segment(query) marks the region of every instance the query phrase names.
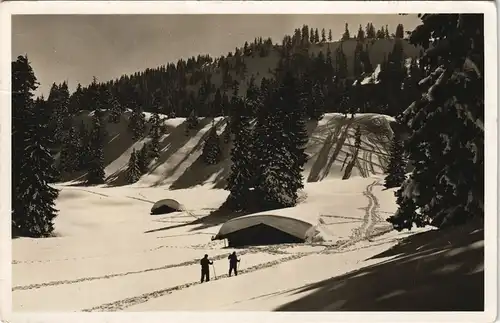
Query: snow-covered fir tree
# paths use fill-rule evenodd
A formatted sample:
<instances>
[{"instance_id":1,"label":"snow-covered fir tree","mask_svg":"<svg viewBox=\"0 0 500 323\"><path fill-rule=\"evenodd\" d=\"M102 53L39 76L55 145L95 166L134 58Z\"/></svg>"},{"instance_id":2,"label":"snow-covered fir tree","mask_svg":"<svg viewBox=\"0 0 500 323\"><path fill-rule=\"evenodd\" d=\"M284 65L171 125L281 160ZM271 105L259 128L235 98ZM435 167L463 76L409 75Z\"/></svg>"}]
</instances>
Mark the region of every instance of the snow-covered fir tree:
<instances>
[{"instance_id":1,"label":"snow-covered fir tree","mask_svg":"<svg viewBox=\"0 0 500 323\"><path fill-rule=\"evenodd\" d=\"M54 161L49 149L50 143L48 137L43 135L47 132L48 124L41 124L40 120L43 116L43 110L34 109L33 93L37 88L37 81L27 57L19 56L16 61L12 62L12 154L12 215L11 220L13 236L20 236L39 237L48 236L53 232L54 226L53 221L57 214L55 207L55 201L59 194L58 190L49 185L55 172L53 168Z\"/></svg>"},{"instance_id":2,"label":"snow-covered fir tree","mask_svg":"<svg viewBox=\"0 0 500 323\"><path fill-rule=\"evenodd\" d=\"M250 203L252 203L250 197L253 186L253 178L254 174L252 174L253 159L251 145L252 132L250 125L250 118L243 112L240 116L234 139L234 144L231 153L231 161L232 163L229 176L227 182L226 188L230 193L226 201L227 205L234 210L244 210L251 206Z\"/></svg>"},{"instance_id":3,"label":"snow-covered fir tree","mask_svg":"<svg viewBox=\"0 0 500 323\"><path fill-rule=\"evenodd\" d=\"M306 129L306 116L304 107L300 103L300 94L298 81L287 71L279 87L271 91L269 99L265 100L265 106L258 118L256 129L257 134L253 144L257 147L253 148L255 159L254 164L257 165L255 191L255 195L261 208L269 209L287 207L295 205L298 197L298 190L303 188L303 181L302 172L306 157L304 150L308 139Z\"/></svg>"},{"instance_id":4,"label":"snow-covered fir tree","mask_svg":"<svg viewBox=\"0 0 500 323\"><path fill-rule=\"evenodd\" d=\"M296 167L298 172L301 173L306 160L305 148L309 139L308 137L306 124L307 120L306 110L300 102L301 93L298 79L294 77L291 73L286 73L281 85L278 91L280 99L281 109L284 113L282 116L287 138L289 138L289 151L295 159ZM303 188L302 179L301 174L296 180L296 190Z\"/></svg>"},{"instance_id":5,"label":"snow-covered fir tree","mask_svg":"<svg viewBox=\"0 0 500 323\"><path fill-rule=\"evenodd\" d=\"M324 114L325 97L324 96L323 91L319 82L316 82L312 88L310 99L308 106L307 114L311 120L319 121L323 118Z\"/></svg>"},{"instance_id":6,"label":"snow-covered fir tree","mask_svg":"<svg viewBox=\"0 0 500 323\"><path fill-rule=\"evenodd\" d=\"M387 188L399 187L404 182L405 178L406 165L404 151L403 143L401 138L395 133L392 138L389 163L386 171L387 175L385 178L384 186Z\"/></svg>"},{"instance_id":7,"label":"snow-covered fir tree","mask_svg":"<svg viewBox=\"0 0 500 323\"><path fill-rule=\"evenodd\" d=\"M222 99L222 95L220 91L220 88L218 88L215 93L214 98L211 105L211 113L210 113L213 118L224 115L224 112Z\"/></svg>"},{"instance_id":8,"label":"snow-covered fir tree","mask_svg":"<svg viewBox=\"0 0 500 323\"><path fill-rule=\"evenodd\" d=\"M70 97L69 104L69 110L71 115L76 115L81 110L82 106L82 100L83 96L84 96L82 87L80 83L79 82L74 93L72 93Z\"/></svg>"},{"instance_id":9,"label":"snow-covered fir tree","mask_svg":"<svg viewBox=\"0 0 500 323\"><path fill-rule=\"evenodd\" d=\"M187 130L191 130L195 129L199 126L199 122L195 109L192 109L190 114L188 118L186 120L186 126Z\"/></svg>"},{"instance_id":10,"label":"snow-covered fir tree","mask_svg":"<svg viewBox=\"0 0 500 323\"><path fill-rule=\"evenodd\" d=\"M158 158L160 154L160 139L162 135L162 129L163 121L158 112L159 108L155 109L149 121L151 125L150 132L151 141L150 144L150 151L149 156L153 159Z\"/></svg>"},{"instance_id":11,"label":"snow-covered fir tree","mask_svg":"<svg viewBox=\"0 0 500 323\"><path fill-rule=\"evenodd\" d=\"M92 156L91 144L91 140L90 134L84 122L82 120L79 126L77 132L79 139L79 152L80 150L79 157L78 170L87 170Z\"/></svg>"},{"instance_id":12,"label":"snow-covered fir tree","mask_svg":"<svg viewBox=\"0 0 500 323\"><path fill-rule=\"evenodd\" d=\"M127 170L126 177L127 175L127 182L130 184L134 183L138 181L142 174L140 167L139 168L138 154L134 148L133 150L129 160Z\"/></svg>"},{"instance_id":13,"label":"snow-covered fir tree","mask_svg":"<svg viewBox=\"0 0 500 323\"><path fill-rule=\"evenodd\" d=\"M102 114L99 110L95 110L92 119L92 129L90 139L90 145L91 153L89 165L87 172L87 184L93 185L98 184L104 183L105 174L104 169L105 168L104 161L104 145L106 137L105 126Z\"/></svg>"},{"instance_id":14,"label":"snow-covered fir tree","mask_svg":"<svg viewBox=\"0 0 500 323\"><path fill-rule=\"evenodd\" d=\"M115 124L120 122L121 115L123 114L124 110L123 108L115 96L111 93L109 93L107 97L108 100L107 105L109 108L108 122L112 123L116 123ZM106 89L108 92L110 91Z\"/></svg>"},{"instance_id":15,"label":"snow-covered fir tree","mask_svg":"<svg viewBox=\"0 0 500 323\"><path fill-rule=\"evenodd\" d=\"M236 135L239 130L239 124L241 116L241 112L244 108L244 102L239 96L239 82L234 80L233 85L233 91L232 96L230 102L229 124L229 128L232 134Z\"/></svg>"},{"instance_id":16,"label":"snow-covered fir tree","mask_svg":"<svg viewBox=\"0 0 500 323\"><path fill-rule=\"evenodd\" d=\"M347 58L343 50L342 42L339 47L336 49L335 54L335 75L340 79L344 79L347 77L348 69L348 65Z\"/></svg>"},{"instance_id":17,"label":"snow-covered fir tree","mask_svg":"<svg viewBox=\"0 0 500 323\"><path fill-rule=\"evenodd\" d=\"M220 162L222 157L222 152L221 148L220 139L217 133L215 126L212 126L205 141L202 153L203 158L204 162L208 165L212 165L216 164Z\"/></svg>"},{"instance_id":18,"label":"snow-covered fir tree","mask_svg":"<svg viewBox=\"0 0 500 323\"><path fill-rule=\"evenodd\" d=\"M291 155L289 139L284 130L281 109L284 107L277 105L282 100L276 90L273 94L272 105L266 106L258 120L256 131L259 132L254 141L256 146L256 160L253 166L257 168L256 176L255 195L258 200L259 207L264 210L294 206L297 198L296 190L292 187L298 185L293 185L300 174L296 174L296 159Z\"/></svg>"},{"instance_id":19,"label":"snow-covered fir tree","mask_svg":"<svg viewBox=\"0 0 500 323\"><path fill-rule=\"evenodd\" d=\"M79 164L79 160L81 152L79 149L80 147L79 142L80 140L77 135L75 127L70 127L66 137L63 142L60 152L60 170L63 172L68 174L78 170Z\"/></svg>"},{"instance_id":20,"label":"snow-covered fir tree","mask_svg":"<svg viewBox=\"0 0 500 323\"><path fill-rule=\"evenodd\" d=\"M143 137L145 133L146 127L146 122L145 115L140 105L137 105L134 110L132 110L129 121L128 128L132 135L132 139L135 141Z\"/></svg>"},{"instance_id":21,"label":"snow-covered fir tree","mask_svg":"<svg viewBox=\"0 0 500 323\"><path fill-rule=\"evenodd\" d=\"M150 162L150 147L151 146L146 143L144 143L142 147L138 152L137 154L137 158L139 169L141 173L142 174L146 174L148 170L148 166Z\"/></svg>"},{"instance_id":22,"label":"snow-covered fir tree","mask_svg":"<svg viewBox=\"0 0 500 323\"><path fill-rule=\"evenodd\" d=\"M63 142L67 136L67 132L70 118L69 109L69 92L68 87L66 82L64 82L57 88L57 92L54 104L55 132L54 134L55 142L59 144L63 143Z\"/></svg>"},{"instance_id":23,"label":"snow-covered fir tree","mask_svg":"<svg viewBox=\"0 0 500 323\"><path fill-rule=\"evenodd\" d=\"M409 177L403 184L397 193L399 209L395 215L387 220L397 229L410 229L414 224L418 226L430 224L439 228L462 224L469 220L484 217L484 61L483 16L479 14L466 14L448 15L426 14L421 17L422 25L418 26L410 36L410 41L415 44L420 44L427 48L432 37L432 45L425 55L426 67L433 72L420 82L420 86L428 88L427 93L405 110L402 118L411 130L407 143L409 161L415 168Z\"/></svg>"}]
</instances>

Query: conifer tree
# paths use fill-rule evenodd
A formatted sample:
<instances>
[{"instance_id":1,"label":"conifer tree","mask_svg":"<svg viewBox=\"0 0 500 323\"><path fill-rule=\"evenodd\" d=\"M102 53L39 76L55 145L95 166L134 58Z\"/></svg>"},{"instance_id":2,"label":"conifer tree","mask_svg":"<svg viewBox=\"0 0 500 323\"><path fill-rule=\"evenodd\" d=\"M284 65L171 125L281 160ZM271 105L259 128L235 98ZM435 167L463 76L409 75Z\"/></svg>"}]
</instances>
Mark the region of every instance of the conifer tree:
<instances>
[{"instance_id":1,"label":"conifer tree","mask_svg":"<svg viewBox=\"0 0 500 323\"><path fill-rule=\"evenodd\" d=\"M233 86L233 91L232 96L230 102L230 125L229 123L230 128L229 128L232 134L236 134L238 127L239 129L240 116L242 112L243 108L243 103L240 97L238 96L239 92L239 83L238 81L234 81Z\"/></svg>"},{"instance_id":2,"label":"conifer tree","mask_svg":"<svg viewBox=\"0 0 500 323\"><path fill-rule=\"evenodd\" d=\"M414 103L401 115L402 121L410 127L410 135L405 144L410 162L415 168L409 177L397 192L399 209L395 215L387 220L397 229L411 229L414 224L420 226L427 223L439 228L460 225L472 219L484 217L484 41L484 17L480 14L426 14L421 16L422 24L413 31L410 37L410 43L428 48L425 54L426 68L432 72L420 82L422 88L428 88L427 93Z\"/></svg>"},{"instance_id":3,"label":"conifer tree","mask_svg":"<svg viewBox=\"0 0 500 323\"><path fill-rule=\"evenodd\" d=\"M348 23L346 23L345 26L345 30L342 36L341 40L344 41L351 39L350 38L350 32L348 28Z\"/></svg>"},{"instance_id":4,"label":"conifer tree","mask_svg":"<svg viewBox=\"0 0 500 323\"><path fill-rule=\"evenodd\" d=\"M53 148L54 144L54 134L53 127L51 127L52 113L51 108L47 101L45 101L43 95L35 100L34 107L36 110L38 118L38 121L41 125L39 134L41 142L45 142L48 148ZM55 178L59 175L54 174Z\"/></svg>"},{"instance_id":5,"label":"conifer tree","mask_svg":"<svg viewBox=\"0 0 500 323\"><path fill-rule=\"evenodd\" d=\"M141 174L145 174L147 173L150 160L149 161L150 152L150 148L148 144L144 143L142 147L136 155L138 166L141 173Z\"/></svg>"},{"instance_id":6,"label":"conifer tree","mask_svg":"<svg viewBox=\"0 0 500 323\"><path fill-rule=\"evenodd\" d=\"M120 122L120 118L124 111L121 105L118 101L115 96L108 91L107 100L108 100L107 105L109 107L109 111L108 120L111 123L115 123L115 124Z\"/></svg>"},{"instance_id":7,"label":"conifer tree","mask_svg":"<svg viewBox=\"0 0 500 323\"><path fill-rule=\"evenodd\" d=\"M58 116L57 112L60 100L59 87L56 83L53 83L50 90L47 100L47 106L48 114L50 115L50 119L49 128L50 128L52 133L51 136L51 142L52 140L55 144L56 142L56 135L57 116Z\"/></svg>"},{"instance_id":8,"label":"conifer tree","mask_svg":"<svg viewBox=\"0 0 500 323\"><path fill-rule=\"evenodd\" d=\"M53 135L54 140L56 144L62 144L63 141L66 135L68 121L70 117L69 110L69 91L66 82L58 85L53 84L49 97L48 103L53 114L52 123L54 131Z\"/></svg>"},{"instance_id":9,"label":"conifer tree","mask_svg":"<svg viewBox=\"0 0 500 323\"><path fill-rule=\"evenodd\" d=\"M318 28L316 28L315 31L314 35L315 41L315 43L319 43L320 41Z\"/></svg>"},{"instance_id":10,"label":"conifer tree","mask_svg":"<svg viewBox=\"0 0 500 323\"><path fill-rule=\"evenodd\" d=\"M217 89L215 95L214 94L214 99L212 103L212 106L211 117L216 118L214 117L222 116L224 115L223 108L222 96L220 90L221 89Z\"/></svg>"},{"instance_id":11,"label":"conifer tree","mask_svg":"<svg viewBox=\"0 0 500 323\"><path fill-rule=\"evenodd\" d=\"M142 174L142 173L139 167L138 155L135 149L133 149L132 153L129 160L127 170L127 182L130 184L137 182L140 178Z\"/></svg>"},{"instance_id":12,"label":"conifer tree","mask_svg":"<svg viewBox=\"0 0 500 323\"><path fill-rule=\"evenodd\" d=\"M325 30L326 29L322 28L321 35L321 41L322 43L326 42L326 35Z\"/></svg>"},{"instance_id":13,"label":"conifer tree","mask_svg":"<svg viewBox=\"0 0 500 323\"><path fill-rule=\"evenodd\" d=\"M387 175L385 178L384 186L387 188L391 188L401 186L405 179L405 174L406 164L404 158L404 149L402 140L398 136L397 134L394 134L392 139L390 155L390 160L386 171Z\"/></svg>"},{"instance_id":14,"label":"conifer tree","mask_svg":"<svg viewBox=\"0 0 500 323\"><path fill-rule=\"evenodd\" d=\"M79 139L77 135L76 131L74 127L70 127L67 138L65 140L62 145L60 153L60 168L62 172L68 173L68 174L78 170L79 166L79 159L81 151L79 149Z\"/></svg>"},{"instance_id":15,"label":"conifer tree","mask_svg":"<svg viewBox=\"0 0 500 323\"><path fill-rule=\"evenodd\" d=\"M366 23L366 34L365 34L367 39L375 39L376 37L375 27L373 27L373 25L370 21L367 25Z\"/></svg>"},{"instance_id":16,"label":"conifer tree","mask_svg":"<svg viewBox=\"0 0 500 323\"><path fill-rule=\"evenodd\" d=\"M379 39L384 39L385 37L385 33L384 28L382 25L381 29L378 30L376 34L376 38Z\"/></svg>"},{"instance_id":17,"label":"conifer tree","mask_svg":"<svg viewBox=\"0 0 500 323\"><path fill-rule=\"evenodd\" d=\"M307 46L309 43L309 28L307 25L303 25L302 29L300 30L299 31L300 36L299 37L299 43L304 46Z\"/></svg>"},{"instance_id":18,"label":"conifer tree","mask_svg":"<svg viewBox=\"0 0 500 323\"><path fill-rule=\"evenodd\" d=\"M310 42L311 44L316 43L315 38L314 29L311 28L310 31Z\"/></svg>"},{"instance_id":19,"label":"conifer tree","mask_svg":"<svg viewBox=\"0 0 500 323\"><path fill-rule=\"evenodd\" d=\"M136 106L134 110L132 110L129 121L128 128L132 135L132 139L135 141L143 137L145 133L146 122L145 118L145 114L143 112L142 107L143 106L140 105Z\"/></svg>"},{"instance_id":20,"label":"conifer tree","mask_svg":"<svg viewBox=\"0 0 500 323\"><path fill-rule=\"evenodd\" d=\"M230 113L230 104L228 96L226 92L227 91L224 91L222 97L222 108L221 108L223 112L223 116L228 117Z\"/></svg>"},{"instance_id":21,"label":"conifer tree","mask_svg":"<svg viewBox=\"0 0 500 323\"><path fill-rule=\"evenodd\" d=\"M93 118L92 117L93 124L90 141L91 155L91 159L89 163L89 167L87 173L87 184L91 185L104 183L105 174L104 169L105 168L104 161L104 144L106 136L105 129L105 125L103 121L102 114L99 110L95 110Z\"/></svg>"},{"instance_id":22,"label":"conifer tree","mask_svg":"<svg viewBox=\"0 0 500 323\"><path fill-rule=\"evenodd\" d=\"M370 60L368 49L368 45L366 45L365 48L365 50L361 50L360 57L362 65L362 69L363 73L372 73L373 71L373 67Z\"/></svg>"},{"instance_id":23,"label":"conifer tree","mask_svg":"<svg viewBox=\"0 0 500 323\"><path fill-rule=\"evenodd\" d=\"M365 33L360 23L359 27L357 37L356 37L358 41L363 41L365 38Z\"/></svg>"},{"instance_id":24,"label":"conifer tree","mask_svg":"<svg viewBox=\"0 0 500 323\"><path fill-rule=\"evenodd\" d=\"M150 121L151 125L150 134L151 138L150 149L151 147L149 156L154 159L159 157L160 153L160 149L161 127L161 121L159 115L155 112L152 116Z\"/></svg>"},{"instance_id":25,"label":"conifer tree","mask_svg":"<svg viewBox=\"0 0 500 323\"><path fill-rule=\"evenodd\" d=\"M11 223L13 236L41 237L50 235L54 228L53 221L58 212L55 208L55 201L60 191L48 185L53 179L55 171L53 167L54 160L48 148L51 144L48 137L43 135L47 130L48 124L40 124L40 118L43 118L43 110L36 110L34 106L33 97L38 85L35 75L26 56L18 56L16 61L12 62L12 162L12 212Z\"/></svg>"},{"instance_id":26,"label":"conifer tree","mask_svg":"<svg viewBox=\"0 0 500 323\"><path fill-rule=\"evenodd\" d=\"M219 136L217 134L216 128L214 125L210 130L207 138L204 144L202 154L204 162L208 165L213 165L219 163L221 159L222 155L222 151L221 149Z\"/></svg>"},{"instance_id":27,"label":"conifer tree","mask_svg":"<svg viewBox=\"0 0 500 323\"><path fill-rule=\"evenodd\" d=\"M193 109L190 114L188 118L186 120L186 135L188 135L190 130L196 129L198 127L199 123L195 110Z\"/></svg>"},{"instance_id":28,"label":"conifer tree","mask_svg":"<svg viewBox=\"0 0 500 323\"><path fill-rule=\"evenodd\" d=\"M362 43L358 42L355 49L353 59L353 69L354 77L356 78L360 77L363 71L362 58L363 47Z\"/></svg>"},{"instance_id":29,"label":"conifer tree","mask_svg":"<svg viewBox=\"0 0 500 323\"><path fill-rule=\"evenodd\" d=\"M255 143L260 147L258 160L260 165L259 180L256 185L256 194L259 198L259 204L266 209L289 207L296 204L299 189L303 188L302 168L306 160L304 149L307 142L307 133L305 129L305 115L299 100L298 85L291 74L287 71L279 88L272 93L272 99L263 111L266 115L263 124L258 126L262 138Z\"/></svg>"},{"instance_id":30,"label":"conifer tree","mask_svg":"<svg viewBox=\"0 0 500 323\"><path fill-rule=\"evenodd\" d=\"M385 25L384 36L385 39L390 39L389 31L388 29L388 25Z\"/></svg>"},{"instance_id":31,"label":"conifer tree","mask_svg":"<svg viewBox=\"0 0 500 323\"><path fill-rule=\"evenodd\" d=\"M402 24L398 24L396 30L395 34L396 38L402 39L403 37L404 39L404 28Z\"/></svg>"},{"instance_id":32,"label":"conifer tree","mask_svg":"<svg viewBox=\"0 0 500 323\"><path fill-rule=\"evenodd\" d=\"M335 74L338 78L339 79L345 79L347 76L347 59L345 53L344 53L342 45L341 45L336 49L335 58L336 56L335 63Z\"/></svg>"},{"instance_id":33,"label":"conifer tree","mask_svg":"<svg viewBox=\"0 0 500 323\"><path fill-rule=\"evenodd\" d=\"M316 82L312 88L311 99L309 106L308 113L309 117L313 120L318 121L322 119L324 115L324 108L325 100L324 96L323 91L319 82Z\"/></svg>"},{"instance_id":34,"label":"conifer tree","mask_svg":"<svg viewBox=\"0 0 500 323\"><path fill-rule=\"evenodd\" d=\"M153 113L149 121L150 125L151 125L149 134L151 138L150 149L151 147L149 156L154 159L159 157L160 147L160 139L162 135L164 120L160 117L159 113L160 107L160 95L158 91L153 95L153 104L154 108Z\"/></svg>"},{"instance_id":35,"label":"conifer tree","mask_svg":"<svg viewBox=\"0 0 500 323\"><path fill-rule=\"evenodd\" d=\"M69 108L70 114L72 115L76 115L82 108L83 89L80 83L79 82L75 91L70 97Z\"/></svg>"},{"instance_id":36,"label":"conifer tree","mask_svg":"<svg viewBox=\"0 0 500 323\"><path fill-rule=\"evenodd\" d=\"M253 185L252 176L253 156L248 152L251 152L251 137L250 118L243 113L240 117L237 128L235 129L234 144L231 150L231 161L232 163L229 177L228 177L226 189L230 191L230 193L226 201L229 207L234 210L246 210L250 202L251 189Z\"/></svg>"},{"instance_id":37,"label":"conifer tree","mask_svg":"<svg viewBox=\"0 0 500 323\"><path fill-rule=\"evenodd\" d=\"M256 116L260 107L260 96L259 94L260 90L255 83L255 79L253 75L250 79L247 89L246 94L244 101L245 109L249 115L250 116Z\"/></svg>"},{"instance_id":38,"label":"conifer tree","mask_svg":"<svg viewBox=\"0 0 500 323\"><path fill-rule=\"evenodd\" d=\"M329 28L328 41L331 42L333 38L332 37L332 30L330 29Z\"/></svg>"},{"instance_id":39,"label":"conifer tree","mask_svg":"<svg viewBox=\"0 0 500 323\"><path fill-rule=\"evenodd\" d=\"M87 170L92 156L90 138L90 134L82 119L77 132L79 138L80 138L78 147L80 152L79 157L78 170Z\"/></svg>"}]
</instances>

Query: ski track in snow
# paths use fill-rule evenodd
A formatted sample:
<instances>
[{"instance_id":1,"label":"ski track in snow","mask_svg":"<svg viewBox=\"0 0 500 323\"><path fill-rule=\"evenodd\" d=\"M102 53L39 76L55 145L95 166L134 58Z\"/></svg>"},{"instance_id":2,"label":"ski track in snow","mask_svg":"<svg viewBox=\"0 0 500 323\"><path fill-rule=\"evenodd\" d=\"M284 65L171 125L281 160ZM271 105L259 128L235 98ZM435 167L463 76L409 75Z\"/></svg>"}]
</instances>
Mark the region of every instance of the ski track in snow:
<instances>
[{"instance_id":1,"label":"ski track in snow","mask_svg":"<svg viewBox=\"0 0 500 323\"><path fill-rule=\"evenodd\" d=\"M93 191L80 188L73 188L65 187L65 189L69 189L68 188L71 190L82 191L93 194L105 197L109 197L111 196L101 193L100 193Z\"/></svg>"},{"instance_id":2,"label":"ski track in snow","mask_svg":"<svg viewBox=\"0 0 500 323\"><path fill-rule=\"evenodd\" d=\"M132 271L99 276L84 277L76 279L70 280L52 281L44 283L26 285L14 286L11 291L22 290L27 290L59 285L79 283L81 282L88 281L98 280L131 275L144 273L154 271L170 269L170 268L183 267L199 263L199 258L194 260L187 261L180 263L167 265L159 267L149 268L142 270ZM251 253L255 253L259 252L266 251L265 249L255 249L251 248L240 252L240 255ZM212 257L213 260L220 260L225 258L230 255L230 252L224 254Z\"/></svg>"},{"instance_id":3,"label":"ski track in snow","mask_svg":"<svg viewBox=\"0 0 500 323\"><path fill-rule=\"evenodd\" d=\"M365 188L362 194L368 198L368 204L365 208L365 214L359 227L355 228L348 239L339 241L334 244L308 244L308 246L315 247L321 246L325 249L297 253L281 250L292 247L304 246L304 244L285 244L269 246L259 246L249 247L244 250L238 251L240 255L263 252L275 255L290 255L283 258L270 261L239 270L239 275L245 274L272 267L308 256L316 254L331 254L352 252L360 249L369 248L383 243L355 246L358 242L382 235L392 230L392 228L378 230L374 232L375 225L383 220L378 213L380 205L378 200L372 191L374 186L381 185L377 179ZM107 311L120 311L126 308L181 290L201 284L199 280L188 283L154 291L100 305L82 310L84 312ZM198 263L199 259L152 268L100 276L84 277L71 280L52 281L44 283L16 286L11 291L36 289L53 286L78 283L124 276L174 268L190 266ZM141 251L143 252L154 251L163 248L190 248L194 249L211 247L205 243L204 245L180 246L161 246L151 249ZM220 260L226 258L230 252L212 257L213 260ZM212 281L229 278L227 273L210 279ZM98 258L103 256L87 257L62 259L65 260ZM348 218L344 216L324 215L325 217ZM43 262L51 262L49 261L32 261L28 263ZM89 193L101 194L89 191Z\"/></svg>"},{"instance_id":4,"label":"ski track in snow","mask_svg":"<svg viewBox=\"0 0 500 323\"><path fill-rule=\"evenodd\" d=\"M82 310L83 312L120 311L132 306L147 302L150 300L164 296L168 294L201 284L200 280L146 293L136 296L123 299ZM317 245L311 244L311 246L324 246L325 250L318 251L299 252L283 258L263 263L246 268L238 270L238 275L241 275L272 267L308 256L319 254L334 254L351 252L380 245L387 244L387 240L380 243L348 249L339 249L346 246L337 244L331 245ZM295 247L305 245L303 244L283 244L283 245L260 247L252 247L245 251L240 252L240 256L247 253L267 252L266 253L281 255L289 253L278 250L290 247ZM229 274L223 274L213 278L209 281L214 281L229 278ZM220 257L213 257L214 260ZM385 232L376 236L387 233ZM220 258L224 258L221 254ZM361 239L355 242L363 240Z\"/></svg>"},{"instance_id":5,"label":"ski track in snow","mask_svg":"<svg viewBox=\"0 0 500 323\"><path fill-rule=\"evenodd\" d=\"M107 311L119 311L129 307L143 303L155 298L161 297L165 295L197 285L201 284L201 281L196 281L172 287L151 292L109 303L104 304L88 309L81 310L84 312ZM279 265L284 262L295 260L311 254L315 254L317 252L302 252L280 259L252 266L238 271L238 275L249 273ZM212 281L228 278L228 274L217 275L217 278L210 279Z\"/></svg>"},{"instance_id":6,"label":"ski track in snow","mask_svg":"<svg viewBox=\"0 0 500 323\"><path fill-rule=\"evenodd\" d=\"M382 221L382 219L378 213L378 210L380 206L379 202L377 198L373 193L372 190L374 186L380 185L378 179L372 183L368 185L363 193L368 199L368 205L365 209L365 215L363 218L363 223L359 227L354 229L350 238L350 239L340 246L340 249L351 246L356 243L363 240L368 240L373 237L377 236L382 235L392 230L390 226L386 229L381 230L374 235L373 230L376 224Z\"/></svg>"},{"instance_id":7,"label":"ski track in snow","mask_svg":"<svg viewBox=\"0 0 500 323\"><path fill-rule=\"evenodd\" d=\"M374 225L382 220L378 214L379 202L372 190L374 186L380 185L378 180L368 185L363 193L368 199L368 203L362 223L360 227L356 228L350 238L346 241L340 241L331 245L321 245L325 247L322 251L299 252L280 259L267 262L243 269L239 270L239 275L249 273L279 265L283 263L299 259L310 255L319 254L345 253L375 246L376 244L371 244L367 246L360 246L353 248L348 248L363 240L382 235L393 229L382 230L373 234ZM107 311L120 311L126 308L137 305L162 296L200 284L200 281L194 281L189 283L154 291L104 304L87 309L83 309L84 312ZM240 254L264 252L278 255L289 254L279 249L303 245L305 244L284 244L282 245L260 247L251 247L246 250L240 252ZM229 274L225 274L216 276L212 281L228 278ZM222 255L217 257L213 257L214 260L221 259L228 255ZM197 262L197 260L188 262L185 264L192 264ZM310 246L320 246L311 243ZM386 242L378 244L385 244Z\"/></svg>"}]
</instances>

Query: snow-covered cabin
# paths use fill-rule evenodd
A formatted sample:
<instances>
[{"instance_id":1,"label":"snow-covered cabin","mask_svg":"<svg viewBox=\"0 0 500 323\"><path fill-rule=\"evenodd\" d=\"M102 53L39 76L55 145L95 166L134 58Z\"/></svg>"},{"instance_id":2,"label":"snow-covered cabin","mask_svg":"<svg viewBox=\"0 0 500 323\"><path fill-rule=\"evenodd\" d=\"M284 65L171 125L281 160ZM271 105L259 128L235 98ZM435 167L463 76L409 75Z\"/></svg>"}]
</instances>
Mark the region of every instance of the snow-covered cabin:
<instances>
[{"instance_id":1,"label":"snow-covered cabin","mask_svg":"<svg viewBox=\"0 0 500 323\"><path fill-rule=\"evenodd\" d=\"M245 246L252 245L263 245L287 243L302 243L311 239L317 231L318 217L305 217L301 218L284 211L281 215L277 214L261 213L248 215L232 219L224 223L217 234L213 239L228 239L229 247Z\"/></svg>"}]
</instances>

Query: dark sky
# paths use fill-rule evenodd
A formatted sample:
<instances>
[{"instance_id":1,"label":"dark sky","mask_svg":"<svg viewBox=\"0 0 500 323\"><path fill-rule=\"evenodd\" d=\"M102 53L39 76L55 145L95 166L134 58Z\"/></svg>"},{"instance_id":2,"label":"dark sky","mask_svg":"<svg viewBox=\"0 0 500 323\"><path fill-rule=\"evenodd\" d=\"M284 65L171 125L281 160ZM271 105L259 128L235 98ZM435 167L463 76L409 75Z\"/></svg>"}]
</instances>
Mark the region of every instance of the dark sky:
<instances>
[{"instance_id":1,"label":"dark sky","mask_svg":"<svg viewBox=\"0 0 500 323\"><path fill-rule=\"evenodd\" d=\"M334 40L339 39L344 30L344 23L349 23L351 34L356 34L360 23L364 27L368 22L372 22L376 29L387 24L392 34L398 23L403 23L405 30L412 30L420 21L416 15L399 16L394 14L388 15L205 15L38 15L12 16L12 58L27 54L40 84L39 92L47 95L52 83L67 80L72 91L78 82L85 86L96 76L99 81L104 81L148 68L152 68L178 59L200 54L209 54L215 57L233 50L237 46L242 46L245 41L251 41L256 37L272 37L273 42L280 42L285 34L292 34L294 29L305 24L315 28L332 29Z\"/></svg>"}]
</instances>

